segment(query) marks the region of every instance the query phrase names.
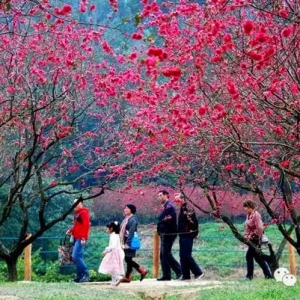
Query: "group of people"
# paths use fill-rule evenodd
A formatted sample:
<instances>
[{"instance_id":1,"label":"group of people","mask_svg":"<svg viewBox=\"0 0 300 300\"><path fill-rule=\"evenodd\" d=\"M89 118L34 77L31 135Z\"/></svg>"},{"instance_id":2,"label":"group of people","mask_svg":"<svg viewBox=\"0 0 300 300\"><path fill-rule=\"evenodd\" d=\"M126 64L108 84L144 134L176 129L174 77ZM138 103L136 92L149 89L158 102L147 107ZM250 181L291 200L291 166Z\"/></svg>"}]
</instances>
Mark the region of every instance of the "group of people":
<instances>
[{"instance_id":1,"label":"group of people","mask_svg":"<svg viewBox=\"0 0 300 300\"><path fill-rule=\"evenodd\" d=\"M157 278L158 281L167 281L172 279L171 272L175 273L174 279L179 280L190 280L192 273L194 279L202 278L204 274L200 267L193 258L192 253L194 239L198 236L198 220L194 208L189 205L182 194L176 194L173 202L169 198L169 193L165 190L160 190L157 196L162 206L162 210L158 217L157 230L160 240L160 260L162 273L161 277ZM129 283L134 269L140 274L140 282L146 277L148 271L133 260L136 255L136 249L132 249L132 240L137 232L138 222L136 216L136 206L132 204L126 204L124 207L124 218L121 224L115 220L106 225L106 230L109 235L109 244L102 253L103 257L98 272L111 275L112 280L111 285L116 286L122 282ZM263 232L263 224L260 215L255 208L255 202L248 200L242 203L246 213L245 232L245 237L249 242L249 247L246 254L247 272L245 279L249 280L253 280L254 264L254 259L259 264L263 271L266 278L272 278L272 274L268 265L259 254L260 242ZM89 281L89 272L83 258L84 247L88 238L90 227L90 220L88 208L84 207L82 199L75 199L76 203L74 217L74 225L66 233L74 237L74 245L72 254L72 258L76 265L77 269L77 275L74 282L85 282ZM178 235L179 237L179 253L180 263L175 259L172 253L172 247ZM178 219L176 212L176 205L179 209ZM124 259L126 264L126 271L124 268Z\"/></svg>"}]
</instances>

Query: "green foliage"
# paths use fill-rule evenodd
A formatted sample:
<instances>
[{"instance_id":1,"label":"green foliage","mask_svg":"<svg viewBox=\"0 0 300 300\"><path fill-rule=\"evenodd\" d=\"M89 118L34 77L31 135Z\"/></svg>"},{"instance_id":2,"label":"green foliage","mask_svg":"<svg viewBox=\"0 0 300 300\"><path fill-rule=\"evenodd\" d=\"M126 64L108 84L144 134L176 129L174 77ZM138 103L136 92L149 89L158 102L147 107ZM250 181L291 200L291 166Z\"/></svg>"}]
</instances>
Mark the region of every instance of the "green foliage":
<instances>
[{"instance_id":1,"label":"green foliage","mask_svg":"<svg viewBox=\"0 0 300 300\"><path fill-rule=\"evenodd\" d=\"M193 253L195 259L207 275L206 278L220 279L237 278L242 277L245 271L245 251L248 248L233 237L228 227L222 223L212 222L208 222L200 225L200 231L199 238L195 240L194 244ZM34 245L39 242L39 240L34 243L32 257L32 280L40 282L68 282L72 280L76 271L74 265L64 266L59 266L57 248L59 245L59 238L43 238L42 247L38 248ZM98 273L98 268L101 261L101 253L108 244L110 238L105 231L104 225L100 227L92 227L91 235L85 250L85 259L90 271L90 277L91 281L106 281L110 280L110 276L104 275ZM154 227L140 227L142 242L142 249L137 252L136 260L142 265L148 269L149 273L148 278L151 278L152 264L152 243ZM278 231L275 226L269 226L266 232L276 251L282 239ZM0 281L6 281L7 272L5 262L0 262ZM288 252L286 248L280 261L280 266L285 267L289 267L289 261ZM24 262L22 256L18 263L19 280L22 280L24 275ZM178 243L178 238L174 245L173 250L174 256L179 259ZM134 271L133 279L138 280L140 275ZM300 257L296 254L296 263L299 264ZM243 232L243 224L239 224L239 230ZM256 265L255 271L260 273L260 268ZM264 277L258 274L257 277Z\"/></svg>"}]
</instances>

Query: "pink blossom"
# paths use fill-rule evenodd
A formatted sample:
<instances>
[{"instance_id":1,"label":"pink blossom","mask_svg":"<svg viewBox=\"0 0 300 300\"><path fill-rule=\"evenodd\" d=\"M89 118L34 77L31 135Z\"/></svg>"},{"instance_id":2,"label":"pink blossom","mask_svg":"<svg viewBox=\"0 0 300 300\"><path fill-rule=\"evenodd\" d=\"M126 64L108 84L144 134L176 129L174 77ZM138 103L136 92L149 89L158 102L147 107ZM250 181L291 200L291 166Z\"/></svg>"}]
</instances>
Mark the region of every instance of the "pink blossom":
<instances>
[{"instance_id":1,"label":"pink blossom","mask_svg":"<svg viewBox=\"0 0 300 300\"><path fill-rule=\"evenodd\" d=\"M285 168L289 168L290 162L291 161L286 160L281 162L281 167Z\"/></svg>"},{"instance_id":2,"label":"pink blossom","mask_svg":"<svg viewBox=\"0 0 300 300\"><path fill-rule=\"evenodd\" d=\"M147 54L149 56L160 56L164 53L163 52L161 48L152 47L148 49Z\"/></svg>"},{"instance_id":3,"label":"pink blossom","mask_svg":"<svg viewBox=\"0 0 300 300\"><path fill-rule=\"evenodd\" d=\"M256 170L256 166L255 165L251 165L248 170L250 173L254 173Z\"/></svg>"},{"instance_id":4,"label":"pink blossom","mask_svg":"<svg viewBox=\"0 0 300 300\"><path fill-rule=\"evenodd\" d=\"M252 32L254 28L254 25L252 20L248 20L244 22L242 26L244 31L246 35L250 35Z\"/></svg>"},{"instance_id":5,"label":"pink blossom","mask_svg":"<svg viewBox=\"0 0 300 300\"><path fill-rule=\"evenodd\" d=\"M132 52L129 56L130 59L133 60L137 58L138 56L139 55L135 52Z\"/></svg>"},{"instance_id":6,"label":"pink blossom","mask_svg":"<svg viewBox=\"0 0 300 300\"><path fill-rule=\"evenodd\" d=\"M229 93L229 94L233 95L238 93L238 91L235 85L231 82L230 81L227 85L227 89Z\"/></svg>"},{"instance_id":7,"label":"pink blossom","mask_svg":"<svg viewBox=\"0 0 300 300\"><path fill-rule=\"evenodd\" d=\"M291 92L294 94L298 94L299 93L299 89L297 85L296 84L292 84L290 90L291 88Z\"/></svg>"},{"instance_id":8,"label":"pink blossom","mask_svg":"<svg viewBox=\"0 0 300 300\"><path fill-rule=\"evenodd\" d=\"M251 52L248 52L248 56L252 59L258 61L262 59L262 55L253 51L249 51Z\"/></svg>"},{"instance_id":9,"label":"pink blossom","mask_svg":"<svg viewBox=\"0 0 300 300\"><path fill-rule=\"evenodd\" d=\"M273 131L278 135L283 136L284 135L284 131L282 127L283 126L277 126L275 127L274 127Z\"/></svg>"},{"instance_id":10,"label":"pink blossom","mask_svg":"<svg viewBox=\"0 0 300 300\"><path fill-rule=\"evenodd\" d=\"M138 33L133 33L131 37L133 40L141 40L143 38L142 34Z\"/></svg>"},{"instance_id":11,"label":"pink blossom","mask_svg":"<svg viewBox=\"0 0 300 300\"><path fill-rule=\"evenodd\" d=\"M52 117L47 118L45 121L47 124L56 124L57 122L56 118Z\"/></svg>"},{"instance_id":12,"label":"pink blossom","mask_svg":"<svg viewBox=\"0 0 300 300\"><path fill-rule=\"evenodd\" d=\"M246 166L242 163L238 164L237 163L237 168L240 169L244 169L245 167Z\"/></svg>"},{"instance_id":13,"label":"pink blossom","mask_svg":"<svg viewBox=\"0 0 300 300\"><path fill-rule=\"evenodd\" d=\"M100 147L95 147L95 149L94 150L96 154L100 154L102 152L102 148Z\"/></svg>"},{"instance_id":14,"label":"pink blossom","mask_svg":"<svg viewBox=\"0 0 300 300\"><path fill-rule=\"evenodd\" d=\"M198 111L199 115L202 116L206 114L207 110L208 109L204 106L203 106L199 108Z\"/></svg>"},{"instance_id":15,"label":"pink blossom","mask_svg":"<svg viewBox=\"0 0 300 300\"><path fill-rule=\"evenodd\" d=\"M256 39L259 43L263 43L267 41L268 39L268 37L263 33L259 33L256 38Z\"/></svg>"},{"instance_id":16,"label":"pink blossom","mask_svg":"<svg viewBox=\"0 0 300 300\"><path fill-rule=\"evenodd\" d=\"M291 28L285 28L281 31L281 35L285 38L288 38L292 33L292 32Z\"/></svg>"},{"instance_id":17,"label":"pink blossom","mask_svg":"<svg viewBox=\"0 0 300 300\"><path fill-rule=\"evenodd\" d=\"M145 64L149 67L155 67L157 63L157 62L156 58L152 57L148 57L145 61Z\"/></svg>"},{"instance_id":18,"label":"pink blossom","mask_svg":"<svg viewBox=\"0 0 300 300\"><path fill-rule=\"evenodd\" d=\"M64 5L61 10L62 11L60 11L62 15L65 15L71 13L72 9L73 8L69 5Z\"/></svg>"},{"instance_id":19,"label":"pink blossom","mask_svg":"<svg viewBox=\"0 0 300 300\"><path fill-rule=\"evenodd\" d=\"M116 0L109 0L109 3L112 7L115 12L119 11L118 10L118 1Z\"/></svg>"},{"instance_id":20,"label":"pink blossom","mask_svg":"<svg viewBox=\"0 0 300 300\"><path fill-rule=\"evenodd\" d=\"M79 7L79 11L82 13L85 13L87 10L86 6L84 4L80 3Z\"/></svg>"},{"instance_id":21,"label":"pink blossom","mask_svg":"<svg viewBox=\"0 0 300 300\"><path fill-rule=\"evenodd\" d=\"M90 131L85 133L84 132L84 136L89 138L93 138L96 139L98 137L97 134L94 133Z\"/></svg>"},{"instance_id":22,"label":"pink blossom","mask_svg":"<svg viewBox=\"0 0 300 300\"><path fill-rule=\"evenodd\" d=\"M287 18L289 14L287 10L285 8L280 10L279 11L279 15L283 18Z\"/></svg>"},{"instance_id":23,"label":"pink blossom","mask_svg":"<svg viewBox=\"0 0 300 300\"><path fill-rule=\"evenodd\" d=\"M216 104L214 107L214 109L220 112L224 111L224 109L223 105L219 104Z\"/></svg>"},{"instance_id":24,"label":"pink blossom","mask_svg":"<svg viewBox=\"0 0 300 300\"><path fill-rule=\"evenodd\" d=\"M76 165L71 165L69 168L69 172L72 172L70 173L75 172L79 170L79 167Z\"/></svg>"},{"instance_id":25,"label":"pink blossom","mask_svg":"<svg viewBox=\"0 0 300 300\"><path fill-rule=\"evenodd\" d=\"M15 88L11 86L7 88L6 91L11 94L13 94L15 92Z\"/></svg>"},{"instance_id":26,"label":"pink blossom","mask_svg":"<svg viewBox=\"0 0 300 300\"><path fill-rule=\"evenodd\" d=\"M231 171L234 167L234 163L232 163L224 167L224 171Z\"/></svg>"},{"instance_id":27,"label":"pink blossom","mask_svg":"<svg viewBox=\"0 0 300 300\"><path fill-rule=\"evenodd\" d=\"M180 68L178 67L170 67L166 68L163 68L162 70L162 74L167 77L173 77L177 78L181 76L181 72L182 72Z\"/></svg>"},{"instance_id":28,"label":"pink blossom","mask_svg":"<svg viewBox=\"0 0 300 300\"><path fill-rule=\"evenodd\" d=\"M103 50L107 53L111 55L113 54L113 52L109 44L105 41L101 44Z\"/></svg>"},{"instance_id":29,"label":"pink blossom","mask_svg":"<svg viewBox=\"0 0 300 300\"><path fill-rule=\"evenodd\" d=\"M228 43L232 41L232 36L230 34L226 34L223 39L225 43Z\"/></svg>"}]
</instances>

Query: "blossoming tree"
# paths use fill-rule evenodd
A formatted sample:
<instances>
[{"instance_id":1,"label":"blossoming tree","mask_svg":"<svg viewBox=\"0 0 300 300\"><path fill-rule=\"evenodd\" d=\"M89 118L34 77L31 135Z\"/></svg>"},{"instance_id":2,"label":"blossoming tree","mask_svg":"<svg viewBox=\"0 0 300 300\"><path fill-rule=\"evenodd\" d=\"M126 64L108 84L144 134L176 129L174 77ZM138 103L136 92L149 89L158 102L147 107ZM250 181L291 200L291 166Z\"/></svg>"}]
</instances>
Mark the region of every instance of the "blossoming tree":
<instances>
[{"instance_id":1,"label":"blossoming tree","mask_svg":"<svg viewBox=\"0 0 300 300\"><path fill-rule=\"evenodd\" d=\"M234 1L212 0L203 5L198 1L163 2L160 6L156 1L145 1L143 9L139 15L140 22L136 33L131 36L140 47L138 51L134 51L129 55L133 60L133 65L143 82L127 91L126 97L128 102L135 105L137 115L129 120L129 130L132 140L128 147L132 154L132 164L139 165L142 172L134 173L130 179L134 182L140 182L143 178L168 172L178 175L178 189L189 182L203 189L211 205L211 213L230 222L222 213L222 200L217 197L216 191L218 187L245 190L255 195L255 199L263 204L271 219L285 238L300 252L299 214L296 208L300 201L293 195L292 188L297 189L300 176L299 169L299 50L299 1L264 1L238 0ZM144 47L140 40L151 41L150 47ZM232 227L237 236L242 240L242 236ZM290 235L292 230L295 234L294 239ZM291 227L285 225L287 219Z\"/></svg>"},{"instance_id":2,"label":"blossoming tree","mask_svg":"<svg viewBox=\"0 0 300 300\"><path fill-rule=\"evenodd\" d=\"M98 25L82 24L71 15L75 11L71 5L52 6L48 0L34 1L11 1L0 1L0 75L1 86L0 93L0 163L1 167L0 184L0 225L1 235L9 233L17 239L13 241L0 240L0 257L7 263L9 280L17 280L16 263L24 248L50 228L67 217L73 207L72 200L81 196L86 200L102 194L106 186L111 180L116 181L121 174L119 165L126 163L126 153L121 149L127 135L122 133L122 121L126 112L120 96L123 88L123 82L132 80L117 63L121 58L116 55L104 37L108 24ZM76 13L80 15L96 9L95 5L81 1ZM98 186L97 192L91 189Z\"/></svg>"}]
</instances>

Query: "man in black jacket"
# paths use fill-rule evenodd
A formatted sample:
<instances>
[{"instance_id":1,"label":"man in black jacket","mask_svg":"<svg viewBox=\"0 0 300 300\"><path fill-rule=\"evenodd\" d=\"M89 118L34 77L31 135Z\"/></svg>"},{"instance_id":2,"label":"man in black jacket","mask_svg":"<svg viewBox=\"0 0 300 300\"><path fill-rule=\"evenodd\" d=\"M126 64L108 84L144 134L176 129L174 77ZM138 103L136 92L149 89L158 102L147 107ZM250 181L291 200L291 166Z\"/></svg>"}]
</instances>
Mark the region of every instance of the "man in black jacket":
<instances>
[{"instance_id":1,"label":"man in black jacket","mask_svg":"<svg viewBox=\"0 0 300 300\"><path fill-rule=\"evenodd\" d=\"M182 274L181 280L187 280L191 279L190 272L194 274L195 279L203 277L203 273L201 269L195 261L192 255L193 242L194 238L198 236L198 221L195 212L193 208L188 206L182 194L176 194L175 197L174 203L180 206L180 210L178 220L179 243L180 249L180 259Z\"/></svg>"},{"instance_id":2,"label":"man in black jacket","mask_svg":"<svg viewBox=\"0 0 300 300\"><path fill-rule=\"evenodd\" d=\"M180 265L177 260L173 256L171 250L177 235L176 212L174 205L170 202L169 197L169 193L165 190L161 190L158 194L158 199L163 206L163 210L158 217L157 231L160 237L161 242L160 251L160 259L162 270L162 277L158 278L157 281L162 281L171 280L171 269L176 273L175 279L179 279L182 274Z\"/></svg>"}]
</instances>

